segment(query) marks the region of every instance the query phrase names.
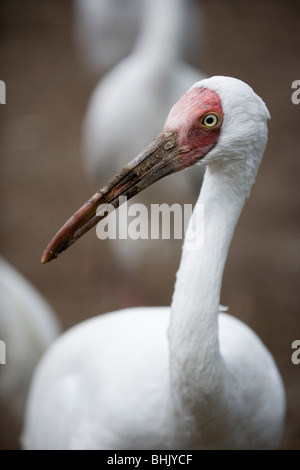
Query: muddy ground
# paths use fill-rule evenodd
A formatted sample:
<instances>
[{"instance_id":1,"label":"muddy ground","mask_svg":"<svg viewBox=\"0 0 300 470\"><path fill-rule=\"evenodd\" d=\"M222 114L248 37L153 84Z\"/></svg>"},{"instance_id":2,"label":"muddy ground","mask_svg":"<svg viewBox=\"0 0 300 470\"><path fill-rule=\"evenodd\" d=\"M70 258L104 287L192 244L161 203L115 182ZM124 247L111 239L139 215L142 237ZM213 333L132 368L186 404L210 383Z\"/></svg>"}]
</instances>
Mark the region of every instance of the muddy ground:
<instances>
[{"instance_id":1,"label":"muddy ground","mask_svg":"<svg viewBox=\"0 0 300 470\"><path fill-rule=\"evenodd\" d=\"M1 157L1 253L43 293L55 310L65 329L89 317L131 305L166 305L170 303L179 253L175 253L171 261L128 277L123 267L112 257L110 245L97 239L92 232L58 260L44 267L40 263L40 255L53 234L73 211L92 194L92 189L83 172L80 157L80 128L88 98L97 80L86 74L76 53L72 36L72 15L71 0L26 0L2 0L0 4L0 78L7 84L7 104L0 107ZM241 2L230 0L207 0L203 2L206 31L205 55L197 65L208 75L222 74L235 76L249 83L266 102L272 115L269 127L269 142L255 186L238 225L225 269L221 302L230 307L230 312L248 323L259 335L273 354L280 370L286 387L288 409L281 449L300 449L300 366L291 362L291 343L300 336L299 287L300 254L299 223L299 153L300 107L291 102L291 83L300 77L300 9L298 1L260 0ZM18 429L5 404L0 409L0 449L18 449Z\"/></svg>"}]
</instances>

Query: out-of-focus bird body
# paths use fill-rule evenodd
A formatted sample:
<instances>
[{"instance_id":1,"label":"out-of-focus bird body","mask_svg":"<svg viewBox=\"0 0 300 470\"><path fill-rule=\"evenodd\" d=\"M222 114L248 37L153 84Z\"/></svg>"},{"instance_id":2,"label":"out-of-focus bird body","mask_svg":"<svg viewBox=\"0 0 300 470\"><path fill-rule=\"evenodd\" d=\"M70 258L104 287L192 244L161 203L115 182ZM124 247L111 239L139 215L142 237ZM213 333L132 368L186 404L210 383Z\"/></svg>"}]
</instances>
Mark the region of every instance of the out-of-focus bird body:
<instances>
[{"instance_id":1,"label":"out-of-focus bird body","mask_svg":"<svg viewBox=\"0 0 300 470\"><path fill-rule=\"evenodd\" d=\"M182 22L182 13L184 2L180 0L166 0L162 2L158 0L146 1L142 28L132 53L118 64L100 80L90 99L83 125L83 158L89 177L98 184L105 181L123 166L130 159L133 154L137 154L157 133L161 128L173 103L177 101L183 93L197 81L205 77L201 72L185 63L179 59L179 51Z\"/></svg>"},{"instance_id":2,"label":"out-of-focus bird body","mask_svg":"<svg viewBox=\"0 0 300 470\"><path fill-rule=\"evenodd\" d=\"M6 364L1 366L0 383L0 395L3 399L13 410L19 418L23 415L29 386L35 367L43 353L57 337L61 331L54 312L35 287L31 284L5 260L0 256L0 338L6 345Z\"/></svg>"},{"instance_id":3,"label":"out-of-focus bird body","mask_svg":"<svg viewBox=\"0 0 300 470\"><path fill-rule=\"evenodd\" d=\"M90 180L94 182L95 187L105 182L129 160L150 142L162 127L170 108L188 88L205 76L201 72L180 59L181 32L183 25L184 0L148 0L144 7L143 24L132 53L113 68L100 80L90 99L83 124L82 141L82 151L84 168ZM137 272L141 269L150 272L163 260L172 268L172 254L175 260L174 269L177 264L176 254L180 246L181 240L173 240L166 244L162 241L128 240L111 240L117 260L129 272ZM202 176L200 168L193 172L188 171L182 175L174 175L174 179L158 183L155 188L149 188L146 193L137 197L136 202L145 204L149 208L150 204L172 203L193 204L200 188ZM159 228L155 226L154 231L158 232Z\"/></svg>"},{"instance_id":4,"label":"out-of-focus bird body","mask_svg":"<svg viewBox=\"0 0 300 470\"><path fill-rule=\"evenodd\" d=\"M112 67L131 52L140 30L145 8L149 0L74 0L74 29L75 43L85 70L97 76ZM205 38L203 32L203 16L199 1L191 0L183 0L181 12L182 24L187 26L181 28L180 57L197 64L200 56ZM172 0L175 7L177 0Z\"/></svg>"}]
</instances>

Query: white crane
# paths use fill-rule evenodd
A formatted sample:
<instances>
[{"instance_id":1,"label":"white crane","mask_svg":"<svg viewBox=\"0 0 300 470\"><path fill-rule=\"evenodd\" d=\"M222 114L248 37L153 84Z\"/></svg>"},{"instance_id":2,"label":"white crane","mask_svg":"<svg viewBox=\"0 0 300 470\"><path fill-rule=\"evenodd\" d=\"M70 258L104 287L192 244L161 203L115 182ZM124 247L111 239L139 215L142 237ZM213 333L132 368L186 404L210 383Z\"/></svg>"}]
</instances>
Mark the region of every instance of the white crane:
<instances>
[{"instance_id":1,"label":"white crane","mask_svg":"<svg viewBox=\"0 0 300 470\"><path fill-rule=\"evenodd\" d=\"M134 155L150 141L154 138L162 127L170 108L192 84L205 77L201 72L180 60L181 31L185 25L188 30L189 25L183 24L185 0L147 0L144 7L143 24L132 53L118 64L100 80L90 99L83 124L82 139L82 151L84 167L90 180L98 187L110 178ZM136 272L142 267L152 270L153 264L156 268L162 257L170 264L175 248L178 253L179 243L175 240L167 244L162 241L163 246L159 246L157 242L147 243L142 240L119 239L111 242L119 263L125 267L127 272ZM137 202L158 204L162 201L167 202L192 203L200 188L201 176L188 172L180 177L175 176L173 181L158 185L139 198ZM114 132L117 127L118 133Z\"/></svg>"},{"instance_id":2,"label":"white crane","mask_svg":"<svg viewBox=\"0 0 300 470\"><path fill-rule=\"evenodd\" d=\"M62 336L47 353L37 368L28 404L24 436L25 446L30 449L267 449L278 446L283 428L285 409L285 393L281 378L271 354L252 330L236 318L220 311L219 304L224 266L235 227L258 170L267 140L268 111L264 103L246 83L230 77L217 76L196 83L172 108L163 130L151 144L74 214L57 234L44 252L42 262L50 261L100 220L95 216L98 205L110 203L117 207L120 195L133 196L164 176L195 165L207 165L198 203L205 205L204 244L199 243L197 218L190 223L185 239L171 307L126 309L94 318L78 325Z\"/></svg>"},{"instance_id":3,"label":"white crane","mask_svg":"<svg viewBox=\"0 0 300 470\"><path fill-rule=\"evenodd\" d=\"M33 372L40 358L47 348L60 335L60 328L54 312L35 287L16 270L13 266L0 256L0 340L4 342L6 353L6 364L0 366L0 397L14 413L18 421L22 421L29 387Z\"/></svg>"},{"instance_id":4,"label":"white crane","mask_svg":"<svg viewBox=\"0 0 300 470\"><path fill-rule=\"evenodd\" d=\"M147 0L74 0L73 4L74 22L74 37L76 47L83 65L88 72L98 75L109 69L131 52L140 29L141 20ZM181 10L183 23L188 26L182 30L181 57L193 63L199 60L199 48L194 44L202 44L205 40L203 33L203 16L199 1L193 0L184 0L184 9Z\"/></svg>"}]
</instances>

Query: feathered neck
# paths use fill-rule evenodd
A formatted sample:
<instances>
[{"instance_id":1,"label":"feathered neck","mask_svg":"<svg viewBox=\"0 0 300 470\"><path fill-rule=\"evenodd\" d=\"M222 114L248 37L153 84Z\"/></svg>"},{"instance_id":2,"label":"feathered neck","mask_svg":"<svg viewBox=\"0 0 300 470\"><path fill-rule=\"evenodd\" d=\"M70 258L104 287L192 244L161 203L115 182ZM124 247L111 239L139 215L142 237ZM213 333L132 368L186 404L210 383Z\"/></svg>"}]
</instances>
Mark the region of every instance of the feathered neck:
<instances>
[{"instance_id":1,"label":"feathered neck","mask_svg":"<svg viewBox=\"0 0 300 470\"><path fill-rule=\"evenodd\" d=\"M218 320L220 296L223 273L229 248L234 231L246 198L245 192L233 190L233 179L219 172L207 167L201 191L186 233L185 241L183 247L181 261L177 276L171 309L171 320L169 328L170 372L171 388L176 406L187 414L195 418L201 413L203 424L203 414L208 409L218 410L221 405L222 399L223 370L218 337ZM203 213L196 208L204 207L204 220L196 214ZM208 405L213 402L213 406Z\"/></svg>"}]
</instances>

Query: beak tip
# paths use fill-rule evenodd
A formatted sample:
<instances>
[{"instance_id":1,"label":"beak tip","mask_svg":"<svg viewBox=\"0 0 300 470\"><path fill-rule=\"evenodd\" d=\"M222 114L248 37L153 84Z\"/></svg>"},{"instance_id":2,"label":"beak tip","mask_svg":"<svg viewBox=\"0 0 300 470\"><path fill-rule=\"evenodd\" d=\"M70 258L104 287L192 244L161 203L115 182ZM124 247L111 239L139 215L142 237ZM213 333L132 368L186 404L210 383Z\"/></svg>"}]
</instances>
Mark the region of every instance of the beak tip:
<instances>
[{"instance_id":1,"label":"beak tip","mask_svg":"<svg viewBox=\"0 0 300 470\"><path fill-rule=\"evenodd\" d=\"M52 253L54 252L46 250L45 250L42 255L41 259L41 263L44 264L48 263L49 262L53 259L57 257Z\"/></svg>"},{"instance_id":2,"label":"beak tip","mask_svg":"<svg viewBox=\"0 0 300 470\"><path fill-rule=\"evenodd\" d=\"M44 264L46 264L48 261L47 257L43 254L41 259L41 263Z\"/></svg>"}]
</instances>

